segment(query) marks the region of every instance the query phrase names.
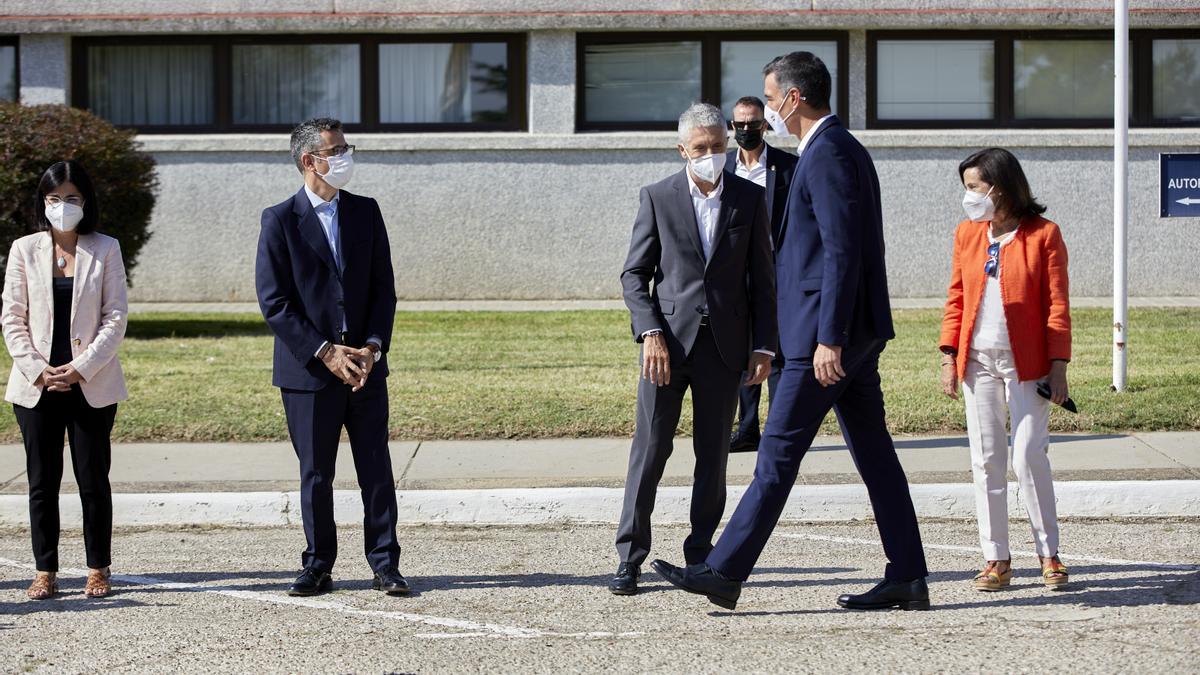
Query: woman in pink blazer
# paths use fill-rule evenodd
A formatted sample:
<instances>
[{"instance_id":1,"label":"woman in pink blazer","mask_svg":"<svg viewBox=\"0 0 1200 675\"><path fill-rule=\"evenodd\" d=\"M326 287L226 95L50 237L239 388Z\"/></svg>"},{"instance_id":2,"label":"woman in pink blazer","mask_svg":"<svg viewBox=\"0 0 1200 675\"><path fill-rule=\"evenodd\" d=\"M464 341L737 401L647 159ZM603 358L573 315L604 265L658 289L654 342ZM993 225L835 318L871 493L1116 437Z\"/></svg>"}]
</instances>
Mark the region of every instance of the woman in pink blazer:
<instances>
[{"instance_id":1,"label":"woman in pink blazer","mask_svg":"<svg viewBox=\"0 0 1200 675\"><path fill-rule=\"evenodd\" d=\"M110 593L112 502L108 474L111 458L110 438L118 402L128 397L117 353L127 322L126 275L118 241L95 231L100 216L92 182L79 164L59 161L44 172L36 193L38 232L15 240L8 256L3 293L2 332L13 363L5 398L12 403L26 449L32 540L37 572L27 594L30 599L51 599L57 592L59 522L58 493L63 471L63 435L67 435L82 505L88 576L84 595L102 598Z\"/></svg>"}]
</instances>

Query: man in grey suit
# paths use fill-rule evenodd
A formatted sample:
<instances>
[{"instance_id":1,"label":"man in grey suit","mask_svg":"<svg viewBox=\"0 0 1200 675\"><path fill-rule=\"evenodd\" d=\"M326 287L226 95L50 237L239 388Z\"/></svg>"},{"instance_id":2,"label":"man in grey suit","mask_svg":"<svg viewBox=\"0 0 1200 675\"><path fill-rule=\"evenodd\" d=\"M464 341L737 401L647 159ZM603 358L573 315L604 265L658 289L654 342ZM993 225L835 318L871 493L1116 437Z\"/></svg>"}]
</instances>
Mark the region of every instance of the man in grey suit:
<instances>
[{"instance_id":1,"label":"man in grey suit","mask_svg":"<svg viewBox=\"0 0 1200 675\"><path fill-rule=\"evenodd\" d=\"M696 460L690 517L692 530L683 546L686 561L704 561L724 510L726 491L725 475L732 422L740 384L760 384L769 374L777 340L774 271L769 219L762 187L723 171L727 145L727 123L718 108L698 102L680 116L678 151L687 165L682 171L642 189L630 249L622 276L625 301L631 312L633 338L643 345L636 420L616 547L622 561L608 589L619 596L636 594L640 570L651 545L650 519L658 484L670 455L685 393L691 388L693 403L693 443Z\"/></svg>"}]
</instances>

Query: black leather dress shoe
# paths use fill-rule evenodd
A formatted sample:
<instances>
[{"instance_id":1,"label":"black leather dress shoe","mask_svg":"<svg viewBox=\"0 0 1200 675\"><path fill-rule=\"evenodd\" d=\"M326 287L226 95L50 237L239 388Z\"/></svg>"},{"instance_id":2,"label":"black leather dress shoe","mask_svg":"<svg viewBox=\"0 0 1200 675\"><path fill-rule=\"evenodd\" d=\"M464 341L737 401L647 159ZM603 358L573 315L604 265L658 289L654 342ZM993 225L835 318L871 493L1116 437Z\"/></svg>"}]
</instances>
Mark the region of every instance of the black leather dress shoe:
<instances>
[{"instance_id":1,"label":"black leather dress shoe","mask_svg":"<svg viewBox=\"0 0 1200 675\"><path fill-rule=\"evenodd\" d=\"M760 437L750 437L741 435L735 433L731 438L729 452L733 453L746 452L756 452L760 441Z\"/></svg>"},{"instance_id":2,"label":"black leather dress shoe","mask_svg":"<svg viewBox=\"0 0 1200 675\"><path fill-rule=\"evenodd\" d=\"M868 610L894 608L898 607L903 610L928 610L930 606L927 583L923 577L912 581L899 582L884 580L865 593L856 595L848 594L841 595L837 601L839 606L850 609Z\"/></svg>"},{"instance_id":3,"label":"black leather dress shoe","mask_svg":"<svg viewBox=\"0 0 1200 675\"><path fill-rule=\"evenodd\" d=\"M291 596L313 596L329 592L333 586L333 581L330 574L310 567L305 569L289 588L287 594Z\"/></svg>"},{"instance_id":4,"label":"black leather dress shoe","mask_svg":"<svg viewBox=\"0 0 1200 675\"><path fill-rule=\"evenodd\" d=\"M652 568L672 584L681 589L692 593L706 596L710 602L728 610L735 609L737 601L740 596L741 582L731 580L724 577L707 565L703 563L685 568L680 568L662 560L654 560L651 564Z\"/></svg>"},{"instance_id":5,"label":"black leather dress shoe","mask_svg":"<svg viewBox=\"0 0 1200 675\"><path fill-rule=\"evenodd\" d=\"M638 582L640 575L640 569L639 565L628 563L621 563L615 575L610 581L607 588L615 595L635 595L638 591Z\"/></svg>"},{"instance_id":6,"label":"black leather dress shoe","mask_svg":"<svg viewBox=\"0 0 1200 675\"><path fill-rule=\"evenodd\" d=\"M388 567L376 572L373 581L373 589L381 591L394 596L406 595L410 592L410 588L407 582L397 569L393 567Z\"/></svg>"}]
</instances>

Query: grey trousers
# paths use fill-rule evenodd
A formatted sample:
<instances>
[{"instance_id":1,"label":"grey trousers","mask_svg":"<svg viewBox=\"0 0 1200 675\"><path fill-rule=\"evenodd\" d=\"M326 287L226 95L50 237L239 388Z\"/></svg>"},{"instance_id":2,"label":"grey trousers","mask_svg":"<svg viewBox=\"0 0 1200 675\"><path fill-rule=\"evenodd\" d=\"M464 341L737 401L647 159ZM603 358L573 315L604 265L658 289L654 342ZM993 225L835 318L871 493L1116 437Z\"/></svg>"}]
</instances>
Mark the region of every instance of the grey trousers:
<instances>
[{"instance_id":1,"label":"grey trousers","mask_svg":"<svg viewBox=\"0 0 1200 675\"><path fill-rule=\"evenodd\" d=\"M651 546L651 518L658 485L673 449L673 440L681 413L685 393L691 388L693 407L693 446L696 460L690 512L691 531L684 544L684 556L688 565L704 561L712 547L712 540L724 511L726 498L726 468L731 430L742 372L729 368L721 359L709 327L702 327L691 352L683 363L673 363L668 385L659 387L644 379L639 380L635 432L630 453L623 508L616 538L616 548L622 562L641 565L649 554Z\"/></svg>"}]
</instances>

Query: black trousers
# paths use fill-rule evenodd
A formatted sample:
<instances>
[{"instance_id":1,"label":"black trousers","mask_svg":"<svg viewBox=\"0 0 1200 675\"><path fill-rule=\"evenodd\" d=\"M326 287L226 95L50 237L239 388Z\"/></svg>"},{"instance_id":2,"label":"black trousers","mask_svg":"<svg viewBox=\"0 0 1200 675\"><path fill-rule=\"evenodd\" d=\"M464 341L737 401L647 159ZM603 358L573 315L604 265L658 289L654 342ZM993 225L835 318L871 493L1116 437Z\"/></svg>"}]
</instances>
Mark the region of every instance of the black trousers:
<instances>
[{"instance_id":1,"label":"black trousers","mask_svg":"<svg viewBox=\"0 0 1200 675\"><path fill-rule=\"evenodd\" d=\"M685 560L690 564L703 561L712 548L712 540L724 511L726 499L726 470L732 421L736 405L740 372L730 369L721 358L709 328L702 327L691 352L683 363L671 363L670 384L658 387L646 379L639 379L636 424L629 460L623 507L616 539L616 548L622 562L641 565L651 549L651 518L658 486L673 448L673 441L681 414L684 396L690 387L693 401L693 444L695 464L690 515L691 531L684 543Z\"/></svg>"},{"instance_id":2,"label":"black trousers","mask_svg":"<svg viewBox=\"0 0 1200 675\"><path fill-rule=\"evenodd\" d=\"M68 392L44 392L38 404L33 409L14 405L14 413L23 437L26 453L33 552L38 571L57 572L59 564L57 550L60 533L59 492L64 466L63 439L65 433L69 442L73 468L82 504L83 524L87 566L96 569L111 565L112 513L112 495L108 476L111 462L111 434L117 410L116 404L101 408L90 407L77 384Z\"/></svg>"},{"instance_id":3,"label":"black trousers","mask_svg":"<svg viewBox=\"0 0 1200 675\"><path fill-rule=\"evenodd\" d=\"M762 390L762 384L757 385L741 386L739 390L739 406L737 422L736 435L747 440L759 440L761 436L759 409ZM767 382L770 394L773 398L776 394L779 380L785 361L780 351L773 360ZM768 400L768 415L771 407L771 400ZM748 372L743 376L749 376Z\"/></svg>"},{"instance_id":4,"label":"black trousers","mask_svg":"<svg viewBox=\"0 0 1200 675\"><path fill-rule=\"evenodd\" d=\"M388 409L386 381L383 376L372 376L364 388L355 393L344 383L331 384L318 391L282 390L282 398L292 443L300 463L302 516L307 545L302 555L302 565L331 573L337 556L337 542L333 501L333 485L337 452L342 428L347 430L364 509L364 551L369 564L375 571L397 566L400 550L396 534L397 504L388 441Z\"/></svg>"}]
</instances>

